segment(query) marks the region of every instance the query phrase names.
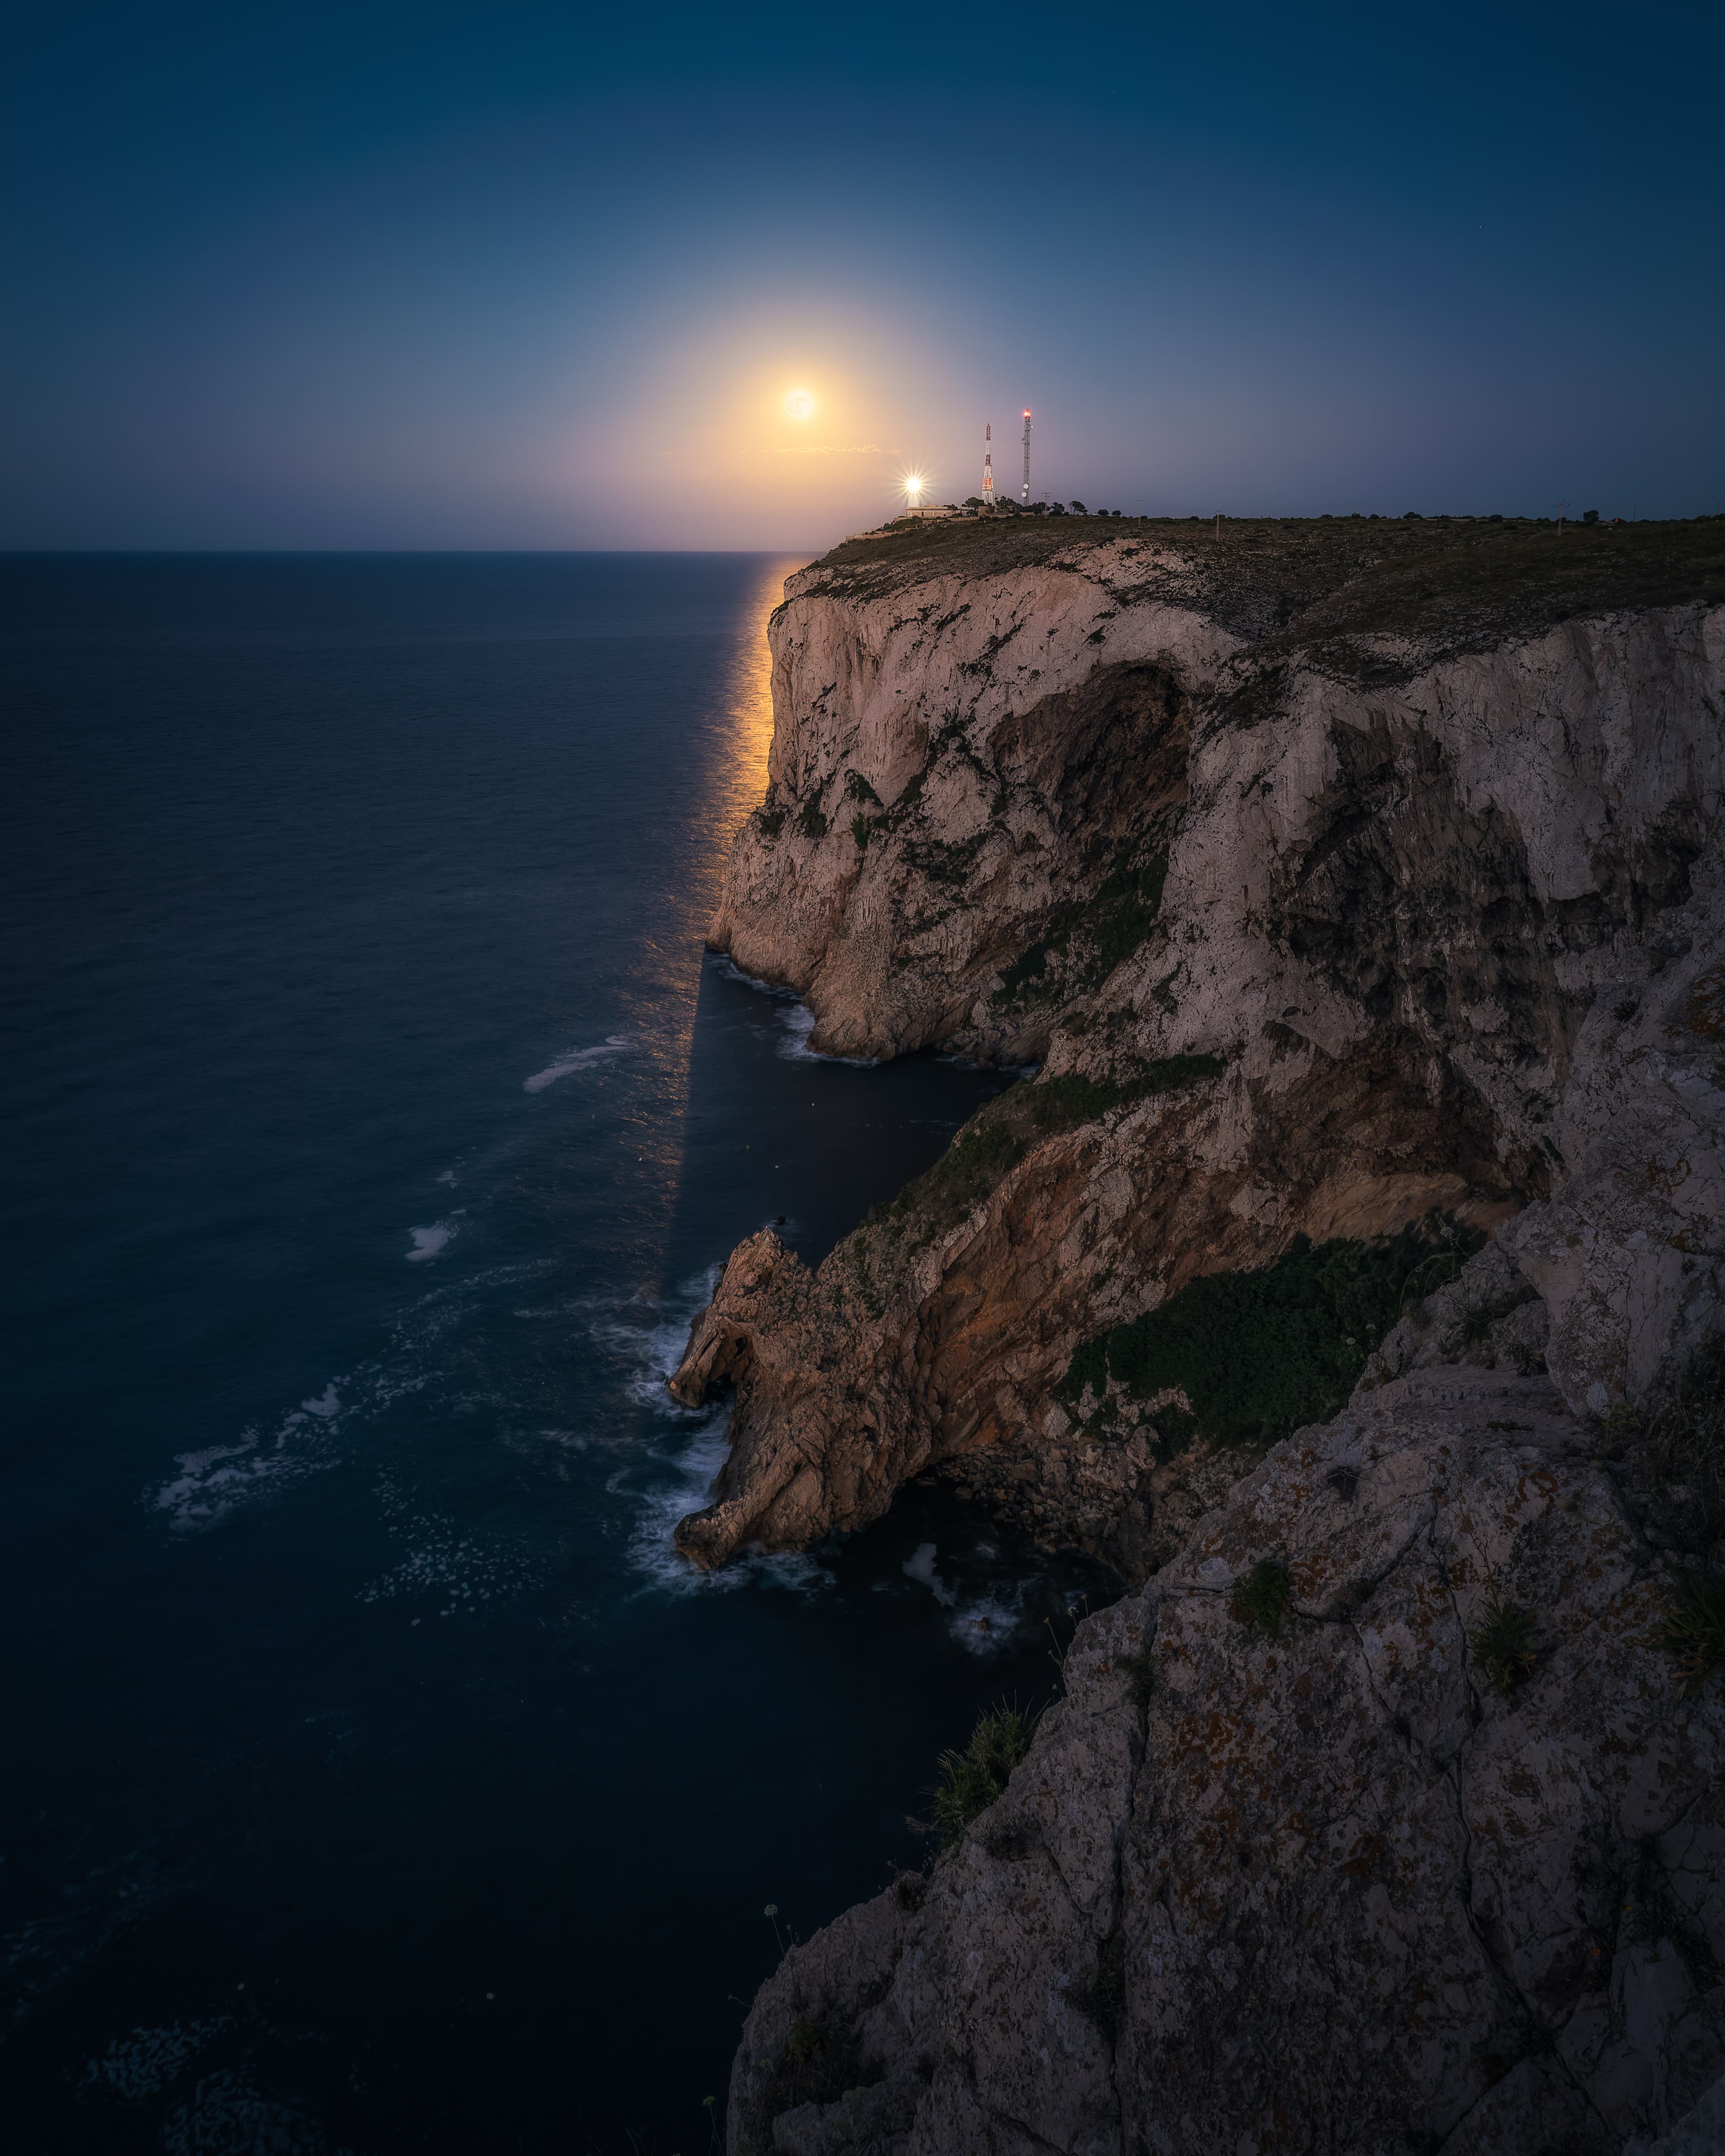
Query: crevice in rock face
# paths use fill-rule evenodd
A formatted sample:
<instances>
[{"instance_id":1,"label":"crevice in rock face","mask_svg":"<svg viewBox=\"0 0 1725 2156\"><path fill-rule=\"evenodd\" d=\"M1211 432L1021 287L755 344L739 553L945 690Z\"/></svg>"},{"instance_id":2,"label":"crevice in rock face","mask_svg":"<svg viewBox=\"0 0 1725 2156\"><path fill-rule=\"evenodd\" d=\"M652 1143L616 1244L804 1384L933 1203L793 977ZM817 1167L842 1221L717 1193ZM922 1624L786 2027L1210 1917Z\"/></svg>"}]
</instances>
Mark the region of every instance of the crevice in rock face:
<instances>
[{"instance_id":1,"label":"crevice in rock face","mask_svg":"<svg viewBox=\"0 0 1725 2156\"><path fill-rule=\"evenodd\" d=\"M1127 1929L1128 1897L1126 1854L1133 1822L1137 1814L1140 1784L1148 1761L1149 1703L1154 1680L1150 1661L1157 1635L1157 1612L1153 1609L1148 1614L1137 1655L1146 1676L1135 1705L1137 1741L1123 1806L1116 1826L1114 1839L1113 1918L1111 1937L1120 1939L1120 1993L1115 2027L1110 2036L1110 2082L1122 2123L1127 2117L1128 2092L1123 2082L1125 2041L1131 2026L1132 2001L1131 1943Z\"/></svg>"},{"instance_id":2,"label":"crevice in rock face","mask_svg":"<svg viewBox=\"0 0 1725 2156\"><path fill-rule=\"evenodd\" d=\"M998 2120L1034 2149L1048 2151L1050 2156L1070 2156L1070 2152L1045 2139L1023 2121L1001 2110L993 2108L978 2100L977 2107L987 2116Z\"/></svg>"},{"instance_id":3,"label":"crevice in rock face","mask_svg":"<svg viewBox=\"0 0 1725 2156\"><path fill-rule=\"evenodd\" d=\"M1559 950L1594 948L1628 923L1626 909L1600 893L1547 906L1536 895L1524 834L1500 808L1468 806L1450 754L1426 731L1373 709L1366 728L1335 725L1328 734L1335 774L1315 804L1313 841L1282 856L1265 913L1270 934L1377 1024L1395 1024L1424 1043L1449 1048L1474 1030L1470 1014L1490 1009L1502 1014L1497 1031L1548 1099L1561 1090L1586 1000L1559 985L1553 959Z\"/></svg>"},{"instance_id":4,"label":"crevice in rock face","mask_svg":"<svg viewBox=\"0 0 1725 2156\"><path fill-rule=\"evenodd\" d=\"M1384 1712L1386 1723L1393 1723L1398 1717L1378 1686L1365 1655L1363 1639L1363 1612L1378 1589L1393 1578L1417 1546L1427 1546L1434 1514L1427 1511L1419 1520L1388 1560L1378 1567L1365 1568L1342 1588L1343 1606L1332 1610L1310 1610L1301 1613L1312 1622L1344 1626L1354 1635L1368 1690ZM1429 1500L1432 1492L1420 1493Z\"/></svg>"},{"instance_id":5,"label":"crevice in rock face","mask_svg":"<svg viewBox=\"0 0 1725 2156\"><path fill-rule=\"evenodd\" d=\"M1139 661L1097 666L1076 684L999 720L985 738L999 782L1023 789L1050 814L1062 839L1093 860L1100 858L1124 836L1135 835L1184 798L1190 729L1190 701L1177 676L1168 668Z\"/></svg>"},{"instance_id":6,"label":"crevice in rock face","mask_svg":"<svg viewBox=\"0 0 1725 2156\"><path fill-rule=\"evenodd\" d=\"M1610 2126L1593 2102L1591 2094L1557 2049L1545 2015L1522 1989L1512 1969L1478 1918L1475 1905L1473 1862L1474 1836L1466 1815L1465 1745L1442 1778L1452 1791L1461 1835L1461 1908L1468 1927L1503 1994L1513 2002L1517 2014L1502 2016L1497 2027L1512 2041L1499 2050L1513 2049L1496 2080L1446 2130L1445 2143L1461 2131L1471 2117L1488 2103L1495 2091L1527 2060L1541 2057L1552 2061L1578 2100L1596 2122L1603 2136L1610 2134Z\"/></svg>"}]
</instances>

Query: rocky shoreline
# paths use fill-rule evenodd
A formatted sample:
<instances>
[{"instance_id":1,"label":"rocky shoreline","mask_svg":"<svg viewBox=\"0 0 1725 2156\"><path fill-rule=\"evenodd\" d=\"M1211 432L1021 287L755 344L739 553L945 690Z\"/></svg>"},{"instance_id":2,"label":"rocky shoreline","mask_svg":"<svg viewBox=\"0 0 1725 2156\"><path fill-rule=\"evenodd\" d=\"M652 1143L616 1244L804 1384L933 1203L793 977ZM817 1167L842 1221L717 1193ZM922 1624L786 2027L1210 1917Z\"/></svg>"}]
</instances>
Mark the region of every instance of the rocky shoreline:
<instances>
[{"instance_id":1,"label":"rocky shoreline","mask_svg":"<svg viewBox=\"0 0 1725 2156\"><path fill-rule=\"evenodd\" d=\"M698 1564L867 1526L906 1481L931 1471L1112 1563L1132 1591L1078 1634L1065 1689L1004 1794L932 1869L797 1948L756 2001L732 2082L730 2148L753 2151L1351 2151L1620 2150L1672 2128L1725 2070L1725 1681L1679 1684L1659 1635L1676 1589L1720 1559L1705 1443L1653 1459L1649 1406L1707 1361L1725 1321L1725 525L1573 535L1430 519L1420 529L1332 520L1200 535L1178 526L1111 526L1106 537L979 531L844 548L791 579L771 628L775 720L768 794L737 840L711 939L747 972L798 990L822 1050L880 1056L930 1045L1040 1070L973 1117L945 1158L810 1270L765 1229L734 1253L671 1384L691 1404L733 1387L732 1446L712 1504L678 1531ZM1518 1613L1526 1661L1495 1683L1477 1649L1493 1611ZM1240 1618L1246 1579L1285 1584L1271 1628Z\"/></svg>"}]
</instances>

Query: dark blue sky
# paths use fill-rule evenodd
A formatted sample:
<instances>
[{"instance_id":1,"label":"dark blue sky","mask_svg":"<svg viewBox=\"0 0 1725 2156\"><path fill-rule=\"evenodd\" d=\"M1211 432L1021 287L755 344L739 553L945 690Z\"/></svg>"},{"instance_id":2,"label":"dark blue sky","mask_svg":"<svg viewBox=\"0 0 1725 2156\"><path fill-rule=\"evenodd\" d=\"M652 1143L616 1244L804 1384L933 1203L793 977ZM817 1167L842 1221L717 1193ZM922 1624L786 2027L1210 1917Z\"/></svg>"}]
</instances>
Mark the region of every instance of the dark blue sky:
<instances>
[{"instance_id":1,"label":"dark blue sky","mask_svg":"<svg viewBox=\"0 0 1725 2156\"><path fill-rule=\"evenodd\" d=\"M530 6L78 6L13 18L4 74L7 331L0 544L13 546L817 546L885 512L903 470L926 469L942 498L973 490L990 418L1003 482L1017 481L1021 408L1034 406L1036 490L1168 513L1429 510L1686 514L1724 507L1725 172L1718 110L1725 14L1717 6L1404 8L629 10ZM785 418L791 388L815 399L807 420Z\"/></svg>"}]
</instances>

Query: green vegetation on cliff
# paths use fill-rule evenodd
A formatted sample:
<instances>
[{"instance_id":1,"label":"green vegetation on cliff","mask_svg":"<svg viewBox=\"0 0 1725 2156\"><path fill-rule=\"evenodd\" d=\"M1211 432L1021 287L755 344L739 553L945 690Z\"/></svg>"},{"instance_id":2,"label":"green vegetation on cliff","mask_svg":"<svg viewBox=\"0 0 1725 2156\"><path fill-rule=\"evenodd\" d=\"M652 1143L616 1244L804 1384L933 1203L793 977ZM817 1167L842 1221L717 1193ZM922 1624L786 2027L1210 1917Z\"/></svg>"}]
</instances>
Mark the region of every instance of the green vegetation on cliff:
<instances>
[{"instance_id":1,"label":"green vegetation on cliff","mask_svg":"<svg viewBox=\"0 0 1725 2156\"><path fill-rule=\"evenodd\" d=\"M1039 992L1045 985L1050 957L1076 958L1065 970L1060 986L1065 992L1096 987L1146 940L1157 919L1168 867L1167 854L1158 853L1136 865L1130 860L1130 842L1122 846L1106 877L1093 897L1057 908L1042 936L1004 971L994 1002L1007 1003Z\"/></svg>"},{"instance_id":2,"label":"green vegetation on cliff","mask_svg":"<svg viewBox=\"0 0 1725 2156\"><path fill-rule=\"evenodd\" d=\"M1676 1658L1678 1675L1686 1693L1697 1691L1712 1676L1725 1669L1725 1577L1693 1567L1679 1569L1672 1582L1672 1609L1660 1632L1660 1644Z\"/></svg>"},{"instance_id":3,"label":"green vegetation on cliff","mask_svg":"<svg viewBox=\"0 0 1725 2156\"><path fill-rule=\"evenodd\" d=\"M1084 557L1091 548L1108 547L1110 581L1124 603L1149 598L1197 608L1248 642L1244 662L1250 677L1299 655L1323 672L1389 678L1445 655L1486 648L1584 614L1725 599L1725 519L1581 524L1498 516L1409 516L1403 518L1170 519L993 518L927 525L909 534L846 542L816 565L816 590L870 598L944 577L979 578ZM1409 640L1415 658L1370 649L1368 640L1385 634Z\"/></svg>"},{"instance_id":4,"label":"green vegetation on cliff","mask_svg":"<svg viewBox=\"0 0 1725 2156\"><path fill-rule=\"evenodd\" d=\"M909 1234L913 1245L923 1245L956 1225L984 1199L1040 1139L1092 1123L1113 1109L1213 1079L1225 1068L1220 1058L1203 1055L1175 1056L1140 1066L1119 1080L1096 1081L1076 1072L1017 1083L972 1117L934 1166L905 1186L895 1199L872 1209L865 1224Z\"/></svg>"},{"instance_id":5,"label":"green vegetation on cliff","mask_svg":"<svg viewBox=\"0 0 1725 2156\"><path fill-rule=\"evenodd\" d=\"M1223 1443L1279 1439L1299 1426L1332 1416L1345 1403L1370 1355L1399 1317L1406 1291L1430 1291L1481 1242L1478 1236L1410 1229L1373 1244L1337 1240L1315 1246L1302 1237L1276 1262L1258 1270L1203 1276L1160 1305L1081 1347L1073 1355L1057 1394L1076 1405L1088 1386L1100 1398L1111 1378L1130 1396L1142 1400L1178 1389L1191 1404L1191 1416L1165 1409L1156 1419L1175 1445L1194 1432Z\"/></svg>"},{"instance_id":6,"label":"green vegetation on cliff","mask_svg":"<svg viewBox=\"0 0 1725 2156\"><path fill-rule=\"evenodd\" d=\"M956 1224L983 1199L1026 1152L1026 1140L997 1103L973 1118L933 1167L906 1185L891 1203L874 1209L869 1220L902 1224L916 1215L922 1232L916 1240L927 1241Z\"/></svg>"},{"instance_id":7,"label":"green vegetation on cliff","mask_svg":"<svg viewBox=\"0 0 1725 2156\"><path fill-rule=\"evenodd\" d=\"M1028 1753L1034 1732L1034 1718L1009 1703L983 1713L964 1751L944 1751L938 1759L939 1779L931 1794L932 1808L943 1847L959 1840L967 1827L1004 1793L1013 1769Z\"/></svg>"}]
</instances>

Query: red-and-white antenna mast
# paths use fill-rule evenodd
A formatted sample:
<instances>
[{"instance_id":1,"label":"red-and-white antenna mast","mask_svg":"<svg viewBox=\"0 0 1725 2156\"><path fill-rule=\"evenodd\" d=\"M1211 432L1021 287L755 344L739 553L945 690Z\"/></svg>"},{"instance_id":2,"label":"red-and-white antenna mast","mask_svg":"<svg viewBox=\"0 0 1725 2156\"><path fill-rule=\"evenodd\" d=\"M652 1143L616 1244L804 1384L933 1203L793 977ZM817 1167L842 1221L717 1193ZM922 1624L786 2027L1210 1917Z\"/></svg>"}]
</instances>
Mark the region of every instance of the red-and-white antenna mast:
<instances>
[{"instance_id":1,"label":"red-and-white antenna mast","mask_svg":"<svg viewBox=\"0 0 1725 2156\"><path fill-rule=\"evenodd\" d=\"M984 507L991 509L994 504L994 484L992 466L992 428L990 423L985 425L985 452L983 482L983 498Z\"/></svg>"},{"instance_id":2,"label":"red-and-white antenna mast","mask_svg":"<svg viewBox=\"0 0 1725 2156\"><path fill-rule=\"evenodd\" d=\"M1027 507L1030 500L1030 481L1029 478L1031 412L1027 407L1023 414L1024 423L1023 439L1024 454L1023 474L1023 501Z\"/></svg>"}]
</instances>

